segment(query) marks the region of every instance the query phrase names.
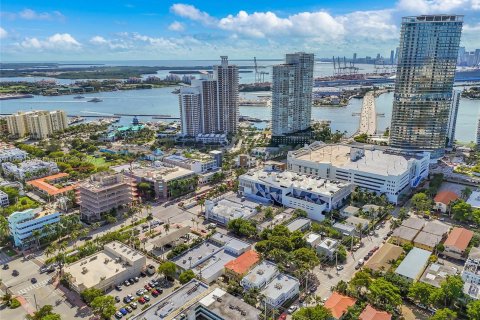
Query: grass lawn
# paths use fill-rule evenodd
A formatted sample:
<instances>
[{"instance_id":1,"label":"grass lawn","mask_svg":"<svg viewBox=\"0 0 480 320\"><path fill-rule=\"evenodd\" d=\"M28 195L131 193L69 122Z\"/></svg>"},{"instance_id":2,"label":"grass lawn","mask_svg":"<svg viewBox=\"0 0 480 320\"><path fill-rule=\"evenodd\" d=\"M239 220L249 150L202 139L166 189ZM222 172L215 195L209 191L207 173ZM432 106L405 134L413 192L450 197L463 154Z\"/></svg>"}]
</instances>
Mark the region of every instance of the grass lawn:
<instances>
[{"instance_id":1,"label":"grass lawn","mask_svg":"<svg viewBox=\"0 0 480 320\"><path fill-rule=\"evenodd\" d=\"M6 206L8 207L3 208L2 213L3 211L4 216L7 216L13 213L13 212L22 211L32 208L36 208L40 205L35 201L26 196L21 196L23 197L19 197L17 203L12 205Z\"/></svg>"},{"instance_id":2,"label":"grass lawn","mask_svg":"<svg viewBox=\"0 0 480 320\"><path fill-rule=\"evenodd\" d=\"M5 248L4 251L7 255L11 257L16 255L17 254L13 249L9 248Z\"/></svg>"},{"instance_id":3,"label":"grass lawn","mask_svg":"<svg viewBox=\"0 0 480 320\"><path fill-rule=\"evenodd\" d=\"M98 167L109 166L112 164L108 162L107 163L104 157L99 157L97 158L89 155L88 154L87 159L88 162L94 164L98 169Z\"/></svg>"}]
</instances>

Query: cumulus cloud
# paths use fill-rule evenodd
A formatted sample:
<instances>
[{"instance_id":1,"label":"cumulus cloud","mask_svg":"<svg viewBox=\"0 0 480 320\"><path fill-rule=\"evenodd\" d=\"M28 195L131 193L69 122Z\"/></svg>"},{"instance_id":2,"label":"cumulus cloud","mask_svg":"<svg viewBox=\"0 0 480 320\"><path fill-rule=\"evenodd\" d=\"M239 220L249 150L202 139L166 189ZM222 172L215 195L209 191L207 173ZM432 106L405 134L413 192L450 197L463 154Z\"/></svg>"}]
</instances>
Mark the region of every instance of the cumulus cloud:
<instances>
[{"instance_id":1,"label":"cumulus cloud","mask_svg":"<svg viewBox=\"0 0 480 320\"><path fill-rule=\"evenodd\" d=\"M8 33L4 28L0 27L0 39L6 38L8 34Z\"/></svg>"},{"instance_id":2,"label":"cumulus cloud","mask_svg":"<svg viewBox=\"0 0 480 320\"><path fill-rule=\"evenodd\" d=\"M437 13L456 13L453 11L476 10L480 10L480 0L400 0L397 4L397 10L418 14Z\"/></svg>"},{"instance_id":3,"label":"cumulus cloud","mask_svg":"<svg viewBox=\"0 0 480 320\"><path fill-rule=\"evenodd\" d=\"M185 29L183 24L177 21L175 21L169 25L168 29L172 31L183 31Z\"/></svg>"},{"instance_id":4,"label":"cumulus cloud","mask_svg":"<svg viewBox=\"0 0 480 320\"><path fill-rule=\"evenodd\" d=\"M73 37L70 34L66 33L61 34L57 33L45 39L41 40L35 37L31 38L26 38L18 44L21 47L27 49L50 50L60 51L65 50L75 50L80 48L81 44Z\"/></svg>"},{"instance_id":5,"label":"cumulus cloud","mask_svg":"<svg viewBox=\"0 0 480 320\"><path fill-rule=\"evenodd\" d=\"M18 13L18 16L23 19L30 20L63 20L65 19L64 15L60 12L59 11L47 12L37 12L31 9L24 9L24 10Z\"/></svg>"},{"instance_id":6,"label":"cumulus cloud","mask_svg":"<svg viewBox=\"0 0 480 320\"><path fill-rule=\"evenodd\" d=\"M179 4L173 4L169 10L179 16L203 23L207 25L213 25L216 23L216 19L212 17L207 13L201 11L192 5L177 3Z\"/></svg>"},{"instance_id":7,"label":"cumulus cloud","mask_svg":"<svg viewBox=\"0 0 480 320\"><path fill-rule=\"evenodd\" d=\"M337 19L345 29L348 34L354 37L373 38L381 40L398 39L398 28L392 16L394 10L379 10L377 11L358 11L348 14L340 16Z\"/></svg>"}]
</instances>

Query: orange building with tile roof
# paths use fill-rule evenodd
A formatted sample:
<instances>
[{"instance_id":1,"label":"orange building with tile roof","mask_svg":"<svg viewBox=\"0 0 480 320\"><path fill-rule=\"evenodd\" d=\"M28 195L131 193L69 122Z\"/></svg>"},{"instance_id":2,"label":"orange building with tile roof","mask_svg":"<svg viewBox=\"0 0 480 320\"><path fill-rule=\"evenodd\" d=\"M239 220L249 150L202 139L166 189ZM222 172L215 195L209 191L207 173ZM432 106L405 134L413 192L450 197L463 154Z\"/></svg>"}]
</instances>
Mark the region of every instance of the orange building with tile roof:
<instances>
[{"instance_id":1,"label":"orange building with tile roof","mask_svg":"<svg viewBox=\"0 0 480 320\"><path fill-rule=\"evenodd\" d=\"M353 298L340 294L337 292L333 292L333 293L327 300L323 306L331 311L332 315L335 319L339 319L347 312L348 308L354 306L357 300Z\"/></svg>"},{"instance_id":2,"label":"orange building with tile roof","mask_svg":"<svg viewBox=\"0 0 480 320\"><path fill-rule=\"evenodd\" d=\"M369 304L368 304L364 310L362 312L359 317L359 320L390 320L392 319L392 315L387 312L383 311L379 311L374 308Z\"/></svg>"},{"instance_id":3,"label":"orange building with tile roof","mask_svg":"<svg viewBox=\"0 0 480 320\"><path fill-rule=\"evenodd\" d=\"M448 236L448 237L444 243L445 250L441 253L447 256L457 259L464 259L464 253L470 242L473 237L474 233L470 230L463 228L454 227Z\"/></svg>"},{"instance_id":4,"label":"orange building with tile roof","mask_svg":"<svg viewBox=\"0 0 480 320\"><path fill-rule=\"evenodd\" d=\"M442 191L437 194L434 199L436 209L442 211L440 212L446 213L449 205L450 205L450 203L458 199L459 197L457 194L451 191Z\"/></svg>"},{"instance_id":5,"label":"orange building with tile roof","mask_svg":"<svg viewBox=\"0 0 480 320\"><path fill-rule=\"evenodd\" d=\"M33 180L27 182L28 185L30 185L39 191L46 195L55 197L55 196L64 194L69 191L75 189L76 185L73 184L62 188L58 188L52 184L64 179L70 176L66 173L59 173L54 175L53 175Z\"/></svg>"},{"instance_id":6,"label":"orange building with tile roof","mask_svg":"<svg viewBox=\"0 0 480 320\"><path fill-rule=\"evenodd\" d=\"M225 273L227 277L231 277L239 279L245 275L250 270L256 265L257 265L260 260L260 255L253 250L249 250L241 255L235 259L225 264Z\"/></svg>"}]
</instances>

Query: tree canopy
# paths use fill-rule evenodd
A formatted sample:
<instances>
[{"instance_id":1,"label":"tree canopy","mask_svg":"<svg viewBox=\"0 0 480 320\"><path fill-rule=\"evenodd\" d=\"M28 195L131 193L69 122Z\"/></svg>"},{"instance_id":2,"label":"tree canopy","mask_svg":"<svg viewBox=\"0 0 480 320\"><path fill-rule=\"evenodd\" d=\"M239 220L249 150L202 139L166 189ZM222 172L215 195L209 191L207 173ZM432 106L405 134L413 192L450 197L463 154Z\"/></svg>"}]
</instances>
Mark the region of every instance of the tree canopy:
<instances>
[{"instance_id":1,"label":"tree canopy","mask_svg":"<svg viewBox=\"0 0 480 320\"><path fill-rule=\"evenodd\" d=\"M168 278L172 278L175 276L176 272L176 264L170 261L165 261L167 262L163 262L158 268L158 273L163 274L164 276Z\"/></svg>"},{"instance_id":2,"label":"tree canopy","mask_svg":"<svg viewBox=\"0 0 480 320\"><path fill-rule=\"evenodd\" d=\"M254 223L248 220L242 218L238 218L236 219L230 220L228 224L228 230L232 231L235 234L239 236L252 237L258 232Z\"/></svg>"},{"instance_id":3,"label":"tree canopy","mask_svg":"<svg viewBox=\"0 0 480 320\"><path fill-rule=\"evenodd\" d=\"M110 319L115 313L116 312L115 301L114 297L109 295L103 295L105 296L100 296L95 298L90 305L94 313L104 318L105 319Z\"/></svg>"},{"instance_id":4,"label":"tree canopy","mask_svg":"<svg viewBox=\"0 0 480 320\"><path fill-rule=\"evenodd\" d=\"M331 318L331 312L323 306L322 305L318 305L313 307L308 307L302 308L293 314L292 319L295 320L326 320Z\"/></svg>"}]
</instances>

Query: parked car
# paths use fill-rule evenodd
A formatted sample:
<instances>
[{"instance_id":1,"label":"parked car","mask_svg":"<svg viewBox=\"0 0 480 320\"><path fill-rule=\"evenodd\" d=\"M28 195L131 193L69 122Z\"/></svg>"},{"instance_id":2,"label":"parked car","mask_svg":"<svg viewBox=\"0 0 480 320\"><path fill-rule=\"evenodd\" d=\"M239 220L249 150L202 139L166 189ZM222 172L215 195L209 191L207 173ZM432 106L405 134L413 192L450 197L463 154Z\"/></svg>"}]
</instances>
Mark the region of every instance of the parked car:
<instances>
[{"instance_id":1,"label":"parked car","mask_svg":"<svg viewBox=\"0 0 480 320\"><path fill-rule=\"evenodd\" d=\"M298 307L297 305L293 305L289 307L287 311L290 315L291 314L295 312L298 308Z\"/></svg>"},{"instance_id":2,"label":"parked car","mask_svg":"<svg viewBox=\"0 0 480 320\"><path fill-rule=\"evenodd\" d=\"M135 282L139 282L139 277L135 277L134 280Z\"/></svg>"},{"instance_id":3,"label":"parked car","mask_svg":"<svg viewBox=\"0 0 480 320\"><path fill-rule=\"evenodd\" d=\"M138 307L137 303L135 302L134 302L130 304L131 308L133 309L137 309Z\"/></svg>"},{"instance_id":4,"label":"parked car","mask_svg":"<svg viewBox=\"0 0 480 320\"><path fill-rule=\"evenodd\" d=\"M150 296L146 295L143 296L143 299L144 297L145 301L149 302L147 301L150 301Z\"/></svg>"},{"instance_id":5,"label":"parked car","mask_svg":"<svg viewBox=\"0 0 480 320\"><path fill-rule=\"evenodd\" d=\"M12 272L12 276L18 276L19 274L20 273L16 270L13 270Z\"/></svg>"},{"instance_id":6,"label":"parked car","mask_svg":"<svg viewBox=\"0 0 480 320\"><path fill-rule=\"evenodd\" d=\"M147 291L151 289L151 288L147 283L144 287L146 291L147 289Z\"/></svg>"},{"instance_id":7,"label":"parked car","mask_svg":"<svg viewBox=\"0 0 480 320\"><path fill-rule=\"evenodd\" d=\"M158 291L154 289L154 291L153 289L151 293L152 295L152 296L156 297L160 294L159 293Z\"/></svg>"},{"instance_id":8,"label":"parked car","mask_svg":"<svg viewBox=\"0 0 480 320\"><path fill-rule=\"evenodd\" d=\"M123 316L123 314L119 311L118 310L115 314L115 316L117 319L121 319Z\"/></svg>"},{"instance_id":9,"label":"parked car","mask_svg":"<svg viewBox=\"0 0 480 320\"><path fill-rule=\"evenodd\" d=\"M287 318L287 314L285 313L283 313L279 316L278 320L286 320Z\"/></svg>"},{"instance_id":10,"label":"parked car","mask_svg":"<svg viewBox=\"0 0 480 320\"><path fill-rule=\"evenodd\" d=\"M132 284L135 282L133 278L131 278L129 279L127 280Z\"/></svg>"},{"instance_id":11,"label":"parked car","mask_svg":"<svg viewBox=\"0 0 480 320\"><path fill-rule=\"evenodd\" d=\"M122 291L122 289L121 285L115 285L115 289L118 291Z\"/></svg>"},{"instance_id":12,"label":"parked car","mask_svg":"<svg viewBox=\"0 0 480 320\"><path fill-rule=\"evenodd\" d=\"M8 264L4 264L2 268L4 270L8 270L9 269L9 265Z\"/></svg>"},{"instance_id":13,"label":"parked car","mask_svg":"<svg viewBox=\"0 0 480 320\"><path fill-rule=\"evenodd\" d=\"M128 313L134 312L133 311L133 310L130 306L126 306L125 308Z\"/></svg>"},{"instance_id":14,"label":"parked car","mask_svg":"<svg viewBox=\"0 0 480 320\"><path fill-rule=\"evenodd\" d=\"M138 300L139 303L143 304L147 301L143 298L145 297L140 297Z\"/></svg>"},{"instance_id":15,"label":"parked car","mask_svg":"<svg viewBox=\"0 0 480 320\"><path fill-rule=\"evenodd\" d=\"M121 315L127 315L128 313L126 309L125 308L121 308L119 311L123 314Z\"/></svg>"},{"instance_id":16,"label":"parked car","mask_svg":"<svg viewBox=\"0 0 480 320\"><path fill-rule=\"evenodd\" d=\"M119 296L115 296L115 300L118 304L121 300Z\"/></svg>"},{"instance_id":17,"label":"parked car","mask_svg":"<svg viewBox=\"0 0 480 320\"><path fill-rule=\"evenodd\" d=\"M125 286L130 286L130 282L127 280L125 280L124 283Z\"/></svg>"},{"instance_id":18,"label":"parked car","mask_svg":"<svg viewBox=\"0 0 480 320\"><path fill-rule=\"evenodd\" d=\"M344 268L344 266L342 265L337 265L336 270L337 268L337 271L343 270Z\"/></svg>"},{"instance_id":19,"label":"parked car","mask_svg":"<svg viewBox=\"0 0 480 320\"><path fill-rule=\"evenodd\" d=\"M136 293L138 296L142 296L144 293L144 289L140 289L136 291Z\"/></svg>"},{"instance_id":20,"label":"parked car","mask_svg":"<svg viewBox=\"0 0 480 320\"><path fill-rule=\"evenodd\" d=\"M142 271L140 273L140 277L146 277L146 273Z\"/></svg>"},{"instance_id":21,"label":"parked car","mask_svg":"<svg viewBox=\"0 0 480 320\"><path fill-rule=\"evenodd\" d=\"M31 278L31 283L33 284L37 283L37 279L35 278Z\"/></svg>"}]
</instances>

